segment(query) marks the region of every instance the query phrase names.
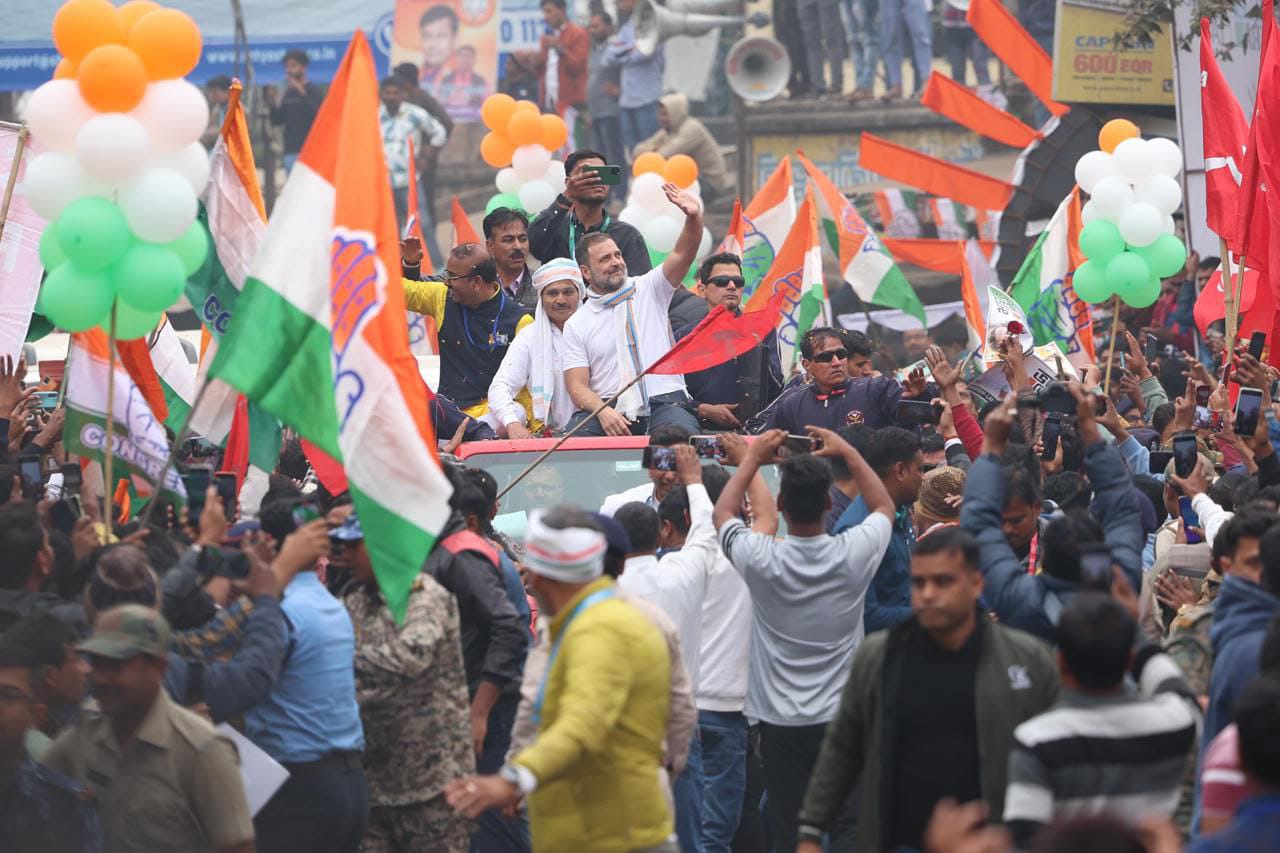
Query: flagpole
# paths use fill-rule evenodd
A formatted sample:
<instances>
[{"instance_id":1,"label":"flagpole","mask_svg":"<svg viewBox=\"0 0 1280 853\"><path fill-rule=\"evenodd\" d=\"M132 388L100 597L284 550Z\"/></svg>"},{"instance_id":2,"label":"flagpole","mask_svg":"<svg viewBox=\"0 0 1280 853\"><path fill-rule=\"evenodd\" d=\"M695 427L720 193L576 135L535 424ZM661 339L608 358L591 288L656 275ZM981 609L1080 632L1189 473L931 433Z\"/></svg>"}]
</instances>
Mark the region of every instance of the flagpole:
<instances>
[{"instance_id":1,"label":"flagpole","mask_svg":"<svg viewBox=\"0 0 1280 853\"><path fill-rule=\"evenodd\" d=\"M0 200L0 236L3 235L14 191L16 187L18 172L21 166L29 132L27 125L23 123L16 126L18 131L13 160L4 187L3 196ZM16 127L6 122L0 122L0 126L9 127Z\"/></svg>"},{"instance_id":2,"label":"flagpole","mask_svg":"<svg viewBox=\"0 0 1280 853\"><path fill-rule=\"evenodd\" d=\"M1222 275L1222 282L1224 286L1224 312L1226 352L1231 353L1233 349L1238 325L1238 307L1235 282L1231 276L1229 248L1225 239L1220 236L1220 256Z\"/></svg>"},{"instance_id":3,"label":"flagpole","mask_svg":"<svg viewBox=\"0 0 1280 853\"><path fill-rule=\"evenodd\" d=\"M167 458L154 484L155 494L145 507L140 518L140 526L145 527L150 519L151 513L163 488L168 473L174 466L183 440L194 414L199 407L210 384L210 380L206 376L206 381L201 385L179 428L175 433Z\"/></svg>"},{"instance_id":4,"label":"flagpole","mask_svg":"<svg viewBox=\"0 0 1280 853\"><path fill-rule=\"evenodd\" d=\"M1235 318L1235 322L1232 328L1234 332L1238 330L1239 303L1243 299L1246 262L1245 256L1241 256L1238 260L1238 266L1236 280L1233 288L1233 292L1238 295L1236 299ZM1230 360L1233 349L1229 347L1225 352L1225 357Z\"/></svg>"},{"instance_id":5,"label":"flagpole","mask_svg":"<svg viewBox=\"0 0 1280 853\"><path fill-rule=\"evenodd\" d=\"M110 314L108 332L108 377L104 427L103 480L103 517L104 525L102 543L107 545L112 534L114 518L114 498L113 461L114 454L113 439L113 419L116 354L116 330L117 310L116 303L113 299Z\"/></svg>"},{"instance_id":6,"label":"flagpole","mask_svg":"<svg viewBox=\"0 0 1280 853\"><path fill-rule=\"evenodd\" d=\"M607 400L606 400L586 418L568 432L530 464L505 487L496 495L499 500L511 490L535 468L548 458L552 453L558 449L571 437L613 403L624 393L644 378L646 374L641 373L626 384Z\"/></svg>"},{"instance_id":7,"label":"flagpole","mask_svg":"<svg viewBox=\"0 0 1280 853\"><path fill-rule=\"evenodd\" d=\"M1108 350L1103 389L1105 395L1109 395L1112 366L1118 333L1121 300L1119 294L1114 299L1112 325Z\"/></svg>"}]
</instances>

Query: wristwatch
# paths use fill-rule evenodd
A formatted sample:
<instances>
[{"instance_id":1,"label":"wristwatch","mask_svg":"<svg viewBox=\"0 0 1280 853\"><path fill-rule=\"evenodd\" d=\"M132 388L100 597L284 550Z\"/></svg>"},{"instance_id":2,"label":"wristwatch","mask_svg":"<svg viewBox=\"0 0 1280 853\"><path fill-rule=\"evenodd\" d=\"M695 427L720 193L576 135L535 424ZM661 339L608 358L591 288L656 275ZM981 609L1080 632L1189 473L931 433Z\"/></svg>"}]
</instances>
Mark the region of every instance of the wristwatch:
<instances>
[{"instance_id":1,"label":"wristwatch","mask_svg":"<svg viewBox=\"0 0 1280 853\"><path fill-rule=\"evenodd\" d=\"M517 788L522 796L526 796L536 790L537 784L536 778L531 771L521 765L513 765L508 763L503 765L498 771L497 775Z\"/></svg>"}]
</instances>

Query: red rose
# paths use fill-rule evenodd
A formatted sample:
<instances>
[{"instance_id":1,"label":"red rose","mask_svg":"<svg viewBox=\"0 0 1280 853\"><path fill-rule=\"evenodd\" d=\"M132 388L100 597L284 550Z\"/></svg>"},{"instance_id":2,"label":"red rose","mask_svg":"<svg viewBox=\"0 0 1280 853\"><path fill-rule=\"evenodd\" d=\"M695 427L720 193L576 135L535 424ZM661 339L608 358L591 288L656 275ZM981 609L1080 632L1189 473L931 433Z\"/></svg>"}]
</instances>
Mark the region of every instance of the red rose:
<instances>
[{"instance_id":1,"label":"red rose","mask_svg":"<svg viewBox=\"0 0 1280 853\"><path fill-rule=\"evenodd\" d=\"M1022 335L1025 331L1024 326L1018 321L1014 320L1009 322L1007 325L1007 331L1011 336Z\"/></svg>"}]
</instances>

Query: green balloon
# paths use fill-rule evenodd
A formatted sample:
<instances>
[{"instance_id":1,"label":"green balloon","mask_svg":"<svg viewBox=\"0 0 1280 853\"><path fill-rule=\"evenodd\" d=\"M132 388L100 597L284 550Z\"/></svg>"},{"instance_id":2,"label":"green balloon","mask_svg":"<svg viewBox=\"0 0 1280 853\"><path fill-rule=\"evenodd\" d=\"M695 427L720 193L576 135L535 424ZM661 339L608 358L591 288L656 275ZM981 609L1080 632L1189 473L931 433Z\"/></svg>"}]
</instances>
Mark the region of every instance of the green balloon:
<instances>
[{"instance_id":1,"label":"green balloon","mask_svg":"<svg viewBox=\"0 0 1280 853\"><path fill-rule=\"evenodd\" d=\"M1105 276L1108 286L1113 292L1125 297L1131 289L1143 287L1151 277L1151 271L1146 261L1136 253L1126 250L1107 263Z\"/></svg>"},{"instance_id":2,"label":"green balloon","mask_svg":"<svg viewBox=\"0 0 1280 853\"><path fill-rule=\"evenodd\" d=\"M1179 238L1171 234L1162 234L1152 243L1144 247L1131 249L1147 262L1153 274L1160 278L1172 276L1184 267L1187 257L1186 247Z\"/></svg>"},{"instance_id":3,"label":"green balloon","mask_svg":"<svg viewBox=\"0 0 1280 853\"><path fill-rule=\"evenodd\" d=\"M1093 261L1087 261L1074 272L1072 279L1072 287L1077 297L1087 303L1095 304L1104 302L1112 297L1113 292L1106 283L1105 266L1099 262Z\"/></svg>"},{"instance_id":4,"label":"green balloon","mask_svg":"<svg viewBox=\"0 0 1280 853\"><path fill-rule=\"evenodd\" d=\"M1085 225L1081 231L1079 239L1080 248L1087 258L1105 264L1125 250L1125 242L1116 225L1104 220L1094 220Z\"/></svg>"},{"instance_id":5,"label":"green balloon","mask_svg":"<svg viewBox=\"0 0 1280 853\"><path fill-rule=\"evenodd\" d=\"M646 247L653 268L661 266L669 253L657 251L651 247Z\"/></svg>"},{"instance_id":6,"label":"green balloon","mask_svg":"<svg viewBox=\"0 0 1280 853\"><path fill-rule=\"evenodd\" d=\"M53 227L64 255L84 270L102 269L116 262L128 248L133 238L124 215L114 203L102 198L89 196L81 198L67 206Z\"/></svg>"},{"instance_id":7,"label":"green balloon","mask_svg":"<svg viewBox=\"0 0 1280 853\"><path fill-rule=\"evenodd\" d=\"M58 327L69 332L85 331L107 320L114 295L114 286L110 277L105 271L84 271L72 263L65 263L48 273L40 297L41 312Z\"/></svg>"},{"instance_id":8,"label":"green balloon","mask_svg":"<svg viewBox=\"0 0 1280 853\"><path fill-rule=\"evenodd\" d=\"M207 258L209 250L209 239L204 226L200 221L196 221L183 235L176 240L163 245L177 254L183 266L185 276L191 276L201 268Z\"/></svg>"},{"instance_id":9,"label":"green balloon","mask_svg":"<svg viewBox=\"0 0 1280 853\"><path fill-rule=\"evenodd\" d=\"M184 265L177 252L163 245L137 242L125 254L111 272L119 300L140 311L151 312L161 311L172 305L182 293L186 279Z\"/></svg>"},{"instance_id":10,"label":"green balloon","mask_svg":"<svg viewBox=\"0 0 1280 853\"><path fill-rule=\"evenodd\" d=\"M1159 298L1161 291L1161 278L1153 275L1144 284L1130 288L1128 292L1122 295L1123 301L1128 305L1135 308L1144 308L1150 306Z\"/></svg>"},{"instance_id":11,"label":"green balloon","mask_svg":"<svg viewBox=\"0 0 1280 853\"><path fill-rule=\"evenodd\" d=\"M41 263L45 270L50 271L62 265L67 259L58 241L54 227L47 227L40 236L38 251Z\"/></svg>"},{"instance_id":12,"label":"green balloon","mask_svg":"<svg viewBox=\"0 0 1280 853\"><path fill-rule=\"evenodd\" d=\"M487 215L497 208L504 207L516 210L523 210L520 199L515 195L510 193L498 193L491 197L487 202L485 206L485 214Z\"/></svg>"},{"instance_id":13,"label":"green balloon","mask_svg":"<svg viewBox=\"0 0 1280 853\"><path fill-rule=\"evenodd\" d=\"M116 300L115 334L119 340L132 340L146 336L155 328L163 314L163 310L150 311L140 310L133 307L121 300Z\"/></svg>"}]
</instances>

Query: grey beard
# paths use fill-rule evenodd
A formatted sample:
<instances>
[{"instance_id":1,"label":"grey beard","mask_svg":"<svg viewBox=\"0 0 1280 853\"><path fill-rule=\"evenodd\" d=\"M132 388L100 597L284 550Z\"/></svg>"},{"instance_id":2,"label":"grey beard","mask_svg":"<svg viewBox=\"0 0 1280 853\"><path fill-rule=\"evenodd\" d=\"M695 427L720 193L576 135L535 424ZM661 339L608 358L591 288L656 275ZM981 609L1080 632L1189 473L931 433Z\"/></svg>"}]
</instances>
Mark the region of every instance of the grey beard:
<instances>
[{"instance_id":1,"label":"grey beard","mask_svg":"<svg viewBox=\"0 0 1280 853\"><path fill-rule=\"evenodd\" d=\"M597 276L592 275L592 281L591 285L592 289L600 293L613 293L619 290L626 282L626 273L624 272L613 277Z\"/></svg>"}]
</instances>

